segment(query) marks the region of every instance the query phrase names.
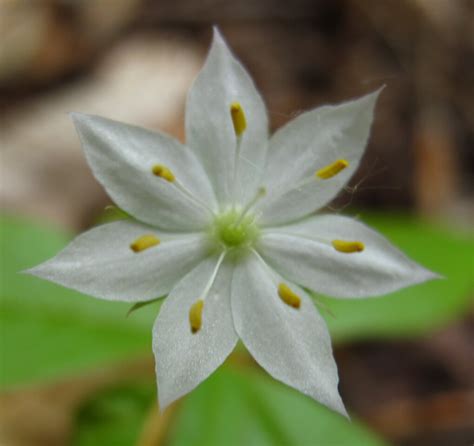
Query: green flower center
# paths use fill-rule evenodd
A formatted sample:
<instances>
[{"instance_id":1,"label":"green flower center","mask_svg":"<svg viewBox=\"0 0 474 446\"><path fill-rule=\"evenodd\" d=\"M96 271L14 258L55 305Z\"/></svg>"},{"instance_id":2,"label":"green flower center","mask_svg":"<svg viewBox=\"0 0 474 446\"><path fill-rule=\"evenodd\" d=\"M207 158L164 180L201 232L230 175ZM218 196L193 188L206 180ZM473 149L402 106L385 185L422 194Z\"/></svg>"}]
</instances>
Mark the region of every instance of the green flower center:
<instances>
[{"instance_id":1,"label":"green flower center","mask_svg":"<svg viewBox=\"0 0 474 446\"><path fill-rule=\"evenodd\" d=\"M212 230L212 237L220 244L222 244L229 248L246 247L250 246L257 240L259 233L259 229L255 221L254 216L247 214L242 217L241 211L231 210L216 217Z\"/></svg>"}]
</instances>

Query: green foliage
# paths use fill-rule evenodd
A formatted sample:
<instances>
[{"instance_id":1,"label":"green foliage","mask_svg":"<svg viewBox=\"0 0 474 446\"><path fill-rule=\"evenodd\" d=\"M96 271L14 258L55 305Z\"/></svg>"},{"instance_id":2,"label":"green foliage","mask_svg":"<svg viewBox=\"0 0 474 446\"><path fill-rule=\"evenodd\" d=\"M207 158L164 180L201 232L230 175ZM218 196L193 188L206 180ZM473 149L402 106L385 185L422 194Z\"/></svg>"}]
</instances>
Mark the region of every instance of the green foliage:
<instances>
[{"instance_id":1,"label":"green foliage","mask_svg":"<svg viewBox=\"0 0 474 446\"><path fill-rule=\"evenodd\" d=\"M228 366L224 366L196 389L183 401L180 415L173 426L169 437L171 446L192 446L196 445L219 446L223 445L234 446L242 445L253 446L327 445L368 446L384 444L355 422L351 422L296 391L276 382L265 375L253 372L233 370Z\"/></svg>"},{"instance_id":2,"label":"green foliage","mask_svg":"<svg viewBox=\"0 0 474 446\"><path fill-rule=\"evenodd\" d=\"M180 403L168 427L166 446L238 446L242 445L251 446L333 445L344 446L375 446L385 444L356 422L352 422L316 403L312 400L264 375L248 369L240 370L231 367L231 363L221 368ZM138 384L107 391L85 404L79 414L74 446L89 446L102 445L127 446L135 443L148 412L152 407L150 403L155 395L151 385Z\"/></svg>"},{"instance_id":3,"label":"green foliage","mask_svg":"<svg viewBox=\"0 0 474 446\"><path fill-rule=\"evenodd\" d=\"M157 311L157 305L151 305L130 317L125 318L130 305L97 300L20 272L50 258L66 245L69 237L58 231L11 218L2 218L0 252L2 256L0 323L1 327L0 346L2 357L0 368L0 384L2 388L28 382L50 380L68 374L76 374L87 368L151 351L150 328Z\"/></svg>"},{"instance_id":4,"label":"green foliage","mask_svg":"<svg viewBox=\"0 0 474 446\"><path fill-rule=\"evenodd\" d=\"M97 218L96 224L101 225L99 224L104 224L127 219L133 219L130 215L120 208L114 205L107 205L104 209L101 215Z\"/></svg>"},{"instance_id":5,"label":"green foliage","mask_svg":"<svg viewBox=\"0 0 474 446\"><path fill-rule=\"evenodd\" d=\"M92 400L88 401L82 406L77 415L72 445L77 446L100 446L98 445L129 446L135 444L143 426L147 411L156 404L155 382L129 383L116 388L108 389L94 396Z\"/></svg>"},{"instance_id":6,"label":"green foliage","mask_svg":"<svg viewBox=\"0 0 474 446\"><path fill-rule=\"evenodd\" d=\"M443 226L400 215L373 214L361 216L361 220L378 230L410 257L429 269L442 275L444 278L404 289L381 298L375 298L352 300L345 300L317 297L329 308L333 316L321 311L326 318L334 341L352 341L358 339L389 337L404 337L421 335L446 324L463 314L473 301L474 287L474 241L471 235L450 230Z\"/></svg>"}]
</instances>

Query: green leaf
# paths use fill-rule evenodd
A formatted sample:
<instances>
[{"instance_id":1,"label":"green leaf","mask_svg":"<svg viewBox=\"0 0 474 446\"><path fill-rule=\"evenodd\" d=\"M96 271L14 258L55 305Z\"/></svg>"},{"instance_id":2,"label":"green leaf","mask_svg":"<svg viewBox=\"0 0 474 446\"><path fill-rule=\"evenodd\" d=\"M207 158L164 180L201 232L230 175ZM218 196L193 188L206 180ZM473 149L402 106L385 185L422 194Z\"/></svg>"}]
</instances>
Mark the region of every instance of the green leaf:
<instances>
[{"instance_id":1,"label":"green leaf","mask_svg":"<svg viewBox=\"0 0 474 446\"><path fill-rule=\"evenodd\" d=\"M296 391L277 382L262 374L248 370L234 370L227 366L223 366L182 401L179 413L169 432L167 445L172 446L223 446L234 446L243 445L250 446L331 445L363 446L382 445L383 443L358 423L349 421Z\"/></svg>"},{"instance_id":2,"label":"green leaf","mask_svg":"<svg viewBox=\"0 0 474 446\"><path fill-rule=\"evenodd\" d=\"M447 324L459 317L471 306L473 301L474 278L474 241L471 235L436 224L404 216L376 214L366 216L362 215L361 220L378 230L409 256L427 268L444 276L444 279L432 281L424 284L413 286L380 298L344 300L316 296L316 300L321 300L335 316L328 315L322 308L321 310L328 323L331 333L336 341L386 337L404 337L420 335Z\"/></svg>"},{"instance_id":3,"label":"green leaf","mask_svg":"<svg viewBox=\"0 0 474 446\"><path fill-rule=\"evenodd\" d=\"M73 446L97 446L101 445L128 446L135 444L141 432L147 413L156 403L155 381L143 383L132 383L105 390L84 404L78 412L72 442Z\"/></svg>"},{"instance_id":4,"label":"green leaf","mask_svg":"<svg viewBox=\"0 0 474 446\"><path fill-rule=\"evenodd\" d=\"M26 383L49 380L68 374L76 374L87 369L151 351L151 327L157 312L157 305L151 305L126 319L129 304L116 303L97 300L37 278L19 272L40 263L53 256L67 244L69 236L58 231L11 217L5 217L0 220L2 229L0 244L1 260L0 313L0 323L1 327L0 348L2 355L0 370L0 386L4 388Z\"/></svg>"},{"instance_id":5,"label":"green leaf","mask_svg":"<svg viewBox=\"0 0 474 446\"><path fill-rule=\"evenodd\" d=\"M138 310L149 305L155 304L162 299L164 298L162 297L148 301L138 302L132 305L131 306L127 312L127 317L134 313Z\"/></svg>"},{"instance_id":6,"label":"green leaf","mask_svg":"<svg viewBox=\"0 0 474 446\"><path fill-rule=\"evenodd\" d=\"M172 417L166 433L166 445L171 446L294 446L299 445L382 446L383 442L356 421L349 421L296 391L249 367L235 369L232 363L227 363L197 388L181 400ZM106 390L84 403L79 413L74 430L74 446L112 445L117 446L136 444L152 407L156 403L154 382L127 384Z\"/></svg>"},{"instance_id":7,"label":"green leaf","mask_svg":"<svg viewBox=\"0 0 474 446\"><path fill-rule=\"evenodd\" d=\"M98 225L104 224L127 219L132 219L131 215L115 205L107 205L104 209L101 215L97 218L96 223Z\"/></svg>"}]
</instances>

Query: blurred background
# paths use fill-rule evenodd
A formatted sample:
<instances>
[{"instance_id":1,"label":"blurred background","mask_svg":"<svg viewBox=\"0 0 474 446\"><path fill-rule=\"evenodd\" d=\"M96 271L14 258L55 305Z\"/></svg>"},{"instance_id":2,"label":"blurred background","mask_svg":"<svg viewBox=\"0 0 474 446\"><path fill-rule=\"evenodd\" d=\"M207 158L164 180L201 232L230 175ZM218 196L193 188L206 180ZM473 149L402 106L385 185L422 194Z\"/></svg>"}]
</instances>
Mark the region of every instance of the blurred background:
<instances>
[{"instance_id":1,"label":"blurred background","mask_svg":"<svg viewBox=\"0 0 474 446\"><path fill-rule=\"evenodd\" d=\"M372 445L471 445L474 440L474 245L473 241L474 103L474 4L473 0L273 0L228 2L219 0L4 0L0 1L0 187L1 219L0 398L0 444L5 446L116 445ZM379 299L356 302L325 300L341 380L340 390L354 420L351 424L265 376L241 347L213 377L161 416L157 415L150 328L159 306L153 305L126 317L127 306L101 302L17 273L55 254L76 233L98 223L110 201L91 175L67 112L74 111L92 113L150 128L159 128L184 140L184 105L187 90L203 63L212 36L212 25L217 25L235 53L251 73L266 102L273 131L306 109L352 99L386 85L379 101L368 150L359 172L330 208L360 217L381 231L413 258L445 276L444 280L426 284Z\"/></svg>"}]
</instances>

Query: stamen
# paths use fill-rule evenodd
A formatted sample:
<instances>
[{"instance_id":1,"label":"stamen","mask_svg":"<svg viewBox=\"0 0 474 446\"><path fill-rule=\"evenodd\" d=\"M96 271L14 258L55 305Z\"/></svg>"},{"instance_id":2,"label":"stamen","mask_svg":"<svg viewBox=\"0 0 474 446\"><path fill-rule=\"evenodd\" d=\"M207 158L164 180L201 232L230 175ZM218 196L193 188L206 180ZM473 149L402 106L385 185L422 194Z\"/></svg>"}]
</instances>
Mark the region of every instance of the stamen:
<instances>
[{"instance_id":1,"label":"stamen","mask_svg":"<svg viewBox=\"0 0 474 446\"><path fill-rule=\"evenodd\" d=\"M212 215L214 215L214 211L201 200L195 197L181 182L177 180L173 172L169 168L161 164L157 164L152 167L152 173L157 176L171 183L183 194L190 200L194 203L203 208L207 211Z\"/></svg>"},{"instance_id":2,"label":"stamen","mask_svg":"<svg viewBox=\"0 0 474 446\"><path fill-rule=\"evenodd\" d=\"M230 106L230 112L234 128L235 133L237 137L240 137L246 129L247 124L246 123L246 118L242 107L239 102L233 102Z\"/></svg>"},{"instance_id":3,"label":"stamen","mask_svg":"<svg viewBox=\"0 0 474 446\"><path fill-rule=\"evenodd\" d=\"M243 108L239 102L235 101L230 104L230 113L236 137L236 146L234 152L234 160L232 182L232 196L233 205L234 207L237 199L237 178L239 177L241 144L242 140L241 136L245 132L247 126L245 114Z\"/></svg>"},{"instance_id":4,"label":"stamen","mask_svg":"<svg viewBox=\"0 0 474 446\"><path fill-rule=\"evenodd\" d=\"M340 159L328 165L317 171L316 170L315 176L319 177L321 179L325 180L331 178L349 166L349 162L344 159Z\"/></svg>"},{"instance_id":5,"label":"stamen","mask_svg":"<svg viewBox=\"0 0 474 446\"><path fill-rule=\"evenodd\" d=\"M362 252L365 248L365 247L364 243L357 241L355 241L333 240L332 242L332 246L338 251L344 253L349 253Z\"/></svg>"},{"instance_id":6,"label":"stamen","mask_svg":"<svg viewBox=\"0 0 474 446\"><path fill-rule=\"evenodd\" d=\"M286 304L296 309L299 309L301 305L301 298L289 288L289 286L281 282L278 286L278 294L282 301ZM261 263L268 273L275 281L280 280L275 273L272 268L269 267L265 261L258 252L253 248L252 251Z\"/></svg>"},{"instance_id":7,"label":"stamen","mask_svg":"<svg viewBox=\"0 0 474 446\"><path fill-rule=\"evenodd\" d=\"M205 203L201 200L194 196L194 194L187 189L179 180L175 180L173 184L177 189L191 201L198 205L214 216L214 211Z\"/></svg>"},{"instance_id":8,"label":"stamen","mask_svg":"<svg viewBox=\"0 0 474 446\"><path fill-rule=\"evenodd\" d=\"M173 173L169 168L165 166L160 164L157 164L152 167L152 171L154 175L160 177L169 182L173 182L175 181L175 177Z\"/></svg>"},{"instance_id":9,"label":"stamen","mask_svg":"<svg viewBox=\"0 0 474 446\"><path fill-rule=\"evenodd\" d=\"M216 278L219 269L226 255L226 251L221 253L212 274L203 291L201 299L198 299L191 307L189 311L189 321L192 333L194 334L198 332L201 328L202 324L202 313L204 305L204 301L209 293L210 290Z\"/></svg>"},{"instance_id":10,"label":"stamen","mask_svg":"<svg viewBox=\"0 0 474 446\"><path fill-rule=\"evenodd\" d=\"M301 193L311 193L311 190L305 191L306 186L314 185L315 179L325 180L329 179L333 177L349 166L349 162L344 159L340 159L318 170L312 175L305 177L299 182L295 184L288 190L284 184L278 188L272 190L272 197L280 197L293 191L298 191Z\"/></svg>"},{"instance_id":11,"label":"stamen","mask_svg":"<svg viewBox=\"0 0 474 446\"><path fill-rule=\"evenodd\" d=\"M278 286L278 294L280 298L281 298L283 302L292 307L298 309L301 305L301 298L290 289L286 284L282 283L281 282Z\"/></svg>"},{"instance_id":12,"label":"stamen","mask_svg":"<svg viewBox=\"0 0 474 446\"><path fill-rule=\"evenodd\" d=\"M189 321L192 333L194 334L198 332L201 328L202 324L202 313L204 305L204 300L199 299L190 307L189 314Z\"/></svg>"},{"instance_id":13,"label":"stamen","mask_svg":"<svg viewBox=\"0 0 474 446\"><path fill-rule=\"evenodd\" d=\"M160 242L159 238L152 234L147 234L138 238L132 243L130 245L131 250L137 253L157 245L161 243Z\"/></svg>"},{"instance_id":14,"label":"stamen","mask_svg":"<svg viewBox=\"0 0 474 446\"><path fill-rule=\"evenodd\" d=\"M235 223L235 226L238 226L240 224L247 213L256 203L257 201L265 196L267 192L266 188L264 186L260 186L257 190L257 191L255 195L243 209L240 216Z\"/></svg>"}]
</instances>

